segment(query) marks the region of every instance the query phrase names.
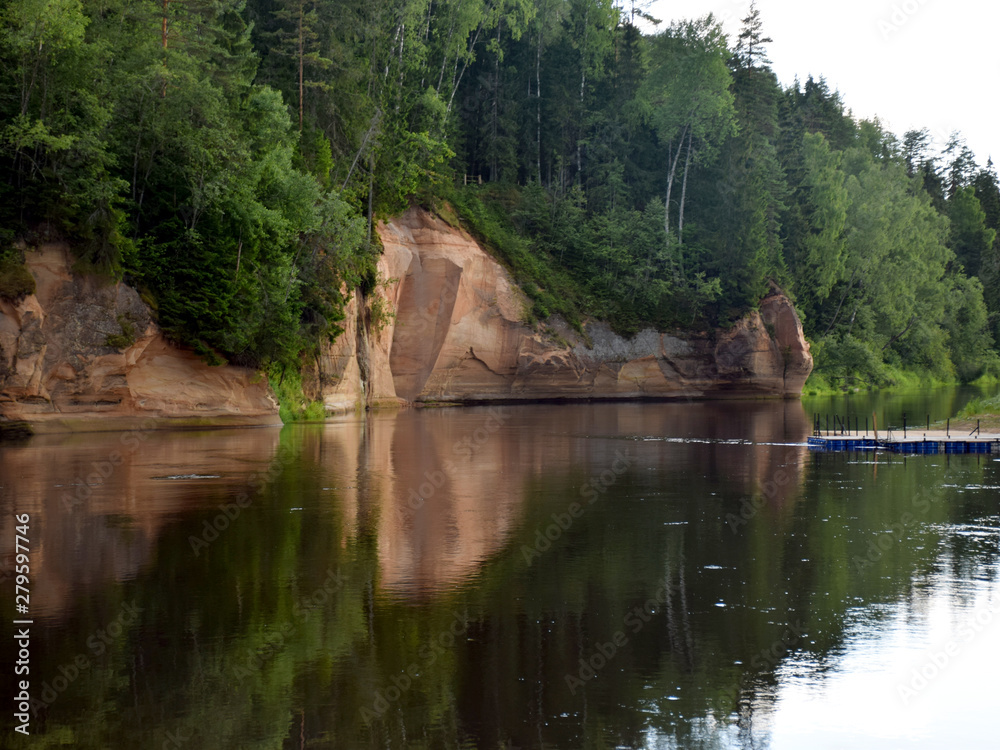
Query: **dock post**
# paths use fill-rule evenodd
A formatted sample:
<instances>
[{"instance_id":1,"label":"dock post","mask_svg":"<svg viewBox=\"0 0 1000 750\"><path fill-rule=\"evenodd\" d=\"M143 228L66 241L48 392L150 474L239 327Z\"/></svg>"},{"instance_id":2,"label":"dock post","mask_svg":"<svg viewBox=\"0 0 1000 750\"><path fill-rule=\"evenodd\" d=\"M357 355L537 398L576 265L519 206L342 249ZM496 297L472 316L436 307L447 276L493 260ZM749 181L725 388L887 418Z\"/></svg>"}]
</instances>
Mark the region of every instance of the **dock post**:
<instances>
[{"instance_id":1,"label":"dock post","mask_svg":"<svg viewBox=\"0 0 1000 750\"><path fill-rule=\"evenodd\" d=\"M904 412L902 416L903 425L904 439L906 439L907 426L906 421L906 413Z\"/></svg>"},{"instance_id":2,"label":"dock post","mask_svg":"<svg viewBox=\"0 0 1000 750\"><path fill-rule=\"evenodd\" d=\"M950 419L949 417L946 421L946 437L950 439Z\"/></svg>"}]
</instances>

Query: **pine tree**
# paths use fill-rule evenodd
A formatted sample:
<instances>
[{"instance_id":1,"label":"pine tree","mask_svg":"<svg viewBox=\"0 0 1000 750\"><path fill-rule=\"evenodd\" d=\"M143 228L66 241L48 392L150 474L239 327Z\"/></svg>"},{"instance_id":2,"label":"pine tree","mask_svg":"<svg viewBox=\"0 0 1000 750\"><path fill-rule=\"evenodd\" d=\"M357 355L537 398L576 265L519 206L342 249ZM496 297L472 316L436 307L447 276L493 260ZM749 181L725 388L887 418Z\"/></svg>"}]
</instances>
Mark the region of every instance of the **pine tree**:
<instances>
[{"instance_id":1,"label":"pine tree","mask_svg":"<svg viewBox=\"0 0 1000 750\"><path fill-rule=\"evenodd\" d=\"M738 36L735 54L736 67L752 69L768 66L772 62L767 58L765 45L774 41L763 34L763 23L760 16L760 12L756 5L756 0L751 0L747 16L742 19L741 31Z\"/></svg>"}]
</instances>

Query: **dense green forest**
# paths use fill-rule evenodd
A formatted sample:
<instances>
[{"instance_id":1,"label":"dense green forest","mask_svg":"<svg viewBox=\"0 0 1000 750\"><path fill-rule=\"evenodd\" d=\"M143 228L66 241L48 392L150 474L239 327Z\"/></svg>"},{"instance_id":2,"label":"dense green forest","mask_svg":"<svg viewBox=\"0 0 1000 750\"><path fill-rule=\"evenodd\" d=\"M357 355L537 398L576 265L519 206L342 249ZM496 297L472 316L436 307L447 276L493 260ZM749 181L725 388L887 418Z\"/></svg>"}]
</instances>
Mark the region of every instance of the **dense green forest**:
<instances>
[{"instance_id":1,"label":"dense green forest","mask_svg":"<svg viewBox=\"0 0 1000 750\"><path fill-rule=\"evenodd\" d=\"M818 375L832 385L887 385L917 373L945 380L969 380L998 370L994 339L1000 337L1000 189L993 163L979 164L958 134L937 154L927 131L908 132L900 139L875 122L854 120L838 93L813 78L784 89L768 66L766 25L753 5L737 38L727 38L713 19L654 23L638 6L595 0L5 0L0 3L0 294L13 297L30 289L18 248L52 235L72 241L81 268L124 278L145 293L167 332L211 358L256 366L290 366L338 330L345 290L378 285L373 224L416 202L456 214L506 261L533 301L533 319L559 312L575 324L588 315L604 317L625 333L646 325L704 328L729 324L776 284L793 296L814 347Z\"/></svg>"}]
</instances>

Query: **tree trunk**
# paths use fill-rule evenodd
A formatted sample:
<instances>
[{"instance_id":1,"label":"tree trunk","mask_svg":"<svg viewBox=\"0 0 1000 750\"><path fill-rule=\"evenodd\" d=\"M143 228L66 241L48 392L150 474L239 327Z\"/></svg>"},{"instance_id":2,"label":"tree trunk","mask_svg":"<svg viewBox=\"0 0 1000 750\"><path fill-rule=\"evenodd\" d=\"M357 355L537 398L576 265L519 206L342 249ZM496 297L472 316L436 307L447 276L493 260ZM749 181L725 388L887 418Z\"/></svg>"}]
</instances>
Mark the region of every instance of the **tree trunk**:
<instances>
[{"instance_id":1,"label":"tree trunk","mask_svg":"<svg viewBox=\"0 0 1000 750\"><path fill-rule=\"evenodd\" d=\"M370 126L363 139L362 143L357 152L347 175L342 185L341 192L346 188L360 157L364 152L366 145L373 134L381 119L382 113L377 109L371 120Z\"/></svg>"},{"instance_id":2,"label":"tree trunk","mask_svg":"<svg viewBox=\"0 0 1000 750\"><path fill-rule=\"evenodd\" d=\"M492 142L490 148L490 180L494 182L498 180L497 151L498 129L498 102L500 89L499 74L501 27L502 29L502 19L497 26L497 52L495 58L494 81L494 86L491 117L492 117L491 128L491 132Z\"/></svg>"},{"instance_id":3,"label":"tree trunk","mask_svg":"<svg viewBox=\"0 0 1000 750\"><path fill-rule=\"evenodd\" d=\"M687 134L687 126L681 132L678 145L676 152L673 152L672 145L668 145L668 159L669 165L664 217L664 223L665 241L669 252L670 234L669 209L676 169L684 139ZM647 256L647 265L645 277L648 281L650 268L652 262L652 246ZM671 258L671 263L673 266L673 261Z\"/></svg>"},{"instance_id":4,"label":"tree trunk","mask_svg":"<svg viewBox=\"0 0 1000 750\"><path fill-rule=\"evenodd\" d=\"M848 285L843 294L833 317L823 335L826 336L832 329L838 318L843 305L853 285L858 270L856 267L848 284Z\"/></svg>"},{"instance_id":5,"label":"tree trunk","mask_svg":"<svg viewBox=\"0 0 1000 750\"><path fill-rule=\"evenodd\" d=\"M374 175L375 163L373 154L369 154L369 186L368 197L367 220L367 238L368 246L371 246L373 223L373 205L374 183Z\"/></svg>"},{"instance_id":6,"label":"tree trunk","mask_svg":"<svg viewBox=\"0 0 1000 750\"><path fill-rule=\"evenodd\" d=\"M576 148L577 184L582 184L582 138L579 136L583 133L579 132L576 141ZM584 98L586 74L585 67L581 71L580 96L580 119L578 123L578 128L582 131L584 118Z\"/></svg>"},{"instance_id":7,"label":"tree trunk","mask_svg":"<svg viewBox=\"0 0 1000 750\"><path fill-rule=\"evenodd\" d=\"M429 31L434 8L433 2L428 2L427 11L423 40L425 47L429 36ZM426 87L426 77L429 59L425 53L421 65L421 81L420 88L422 92Z\"/></svg>"},{"instance_id":8,"label":"tree trunk","mask_svg":"<svg viewBox=\"0 0 1000 750\"><path fill-rule=\"evenodd\" d=\"M669 226L669 210L672 192L672 188L681 150L683 146L683 142L687 134L687 127L685 127L680 134L677 150L673 152L671 147L668 146L668 158L669 162L668 179L666 195L664 227L668 242L670 233Z\"/></svg>"},{"instance_id":9,"label":"tree trunk","mask_svg":"<svg viewBox=\"0 0 1000 750\"><path fill-rule=\"evenodd\" d=\"M585 110L584 107L586 72L586 43L589 21L590 5L588 4L585 14L583 30L583 38L581 42L581 77L579 97L580 103L580 118L578 126L582 132L583 127ZM576 141L577 184L582 184L582 150L581 139L578 134Z\"/></svg>"},{"instance_id":10,"label":"tree trunk","mask_svg":"<svg viewBox=\"0 0 1000 750\"><path fill-rule=\"evenodd\" d=\"M163 61L162 65L164 70L163 83L161 91L161 98L165 98L167 89L167 80L166 75L167 61L166 52L168 45L168 12L169 0L162 0L162 7L163 11L161 29L161 41L163 52Z\"/></svg>"},{"instance_id":11,"label":"tree trunk","mask_svg":"<svg viewBox=\"0 0 1000 750\"><path fill-rule=\"evenodd\" d=\"M541 116L540 107L541 103L540 82L540 57L542 42L542 36L541 29L539 29L536 51L536 137L536 166L539 186L542 182L541 155Z\"/></svg>"},{"instance_id":12,"label":"tree trunk","mask_svg":"<svg viewBox=\"0 0 1000 750\"><path fill-rule=\"evenodd\" d=\"M685 276L684 264L682 246L683 248L683 234L684 212L686 197L686 190L689 170L692 153L692 134L689 130L685 166L682 181L682 191L679 209L678 230L678 260L680 269L681 277Z\"/></svg>"},{"instance_id":13,"label":"tree trunk","mask_svg":"<svg viewBox=\"0 0 1000 750\"><path fill-rule=\"evenodd\" d=\"M304 2L299 2L298 30L298 85L299 105L298 109L299 129L301 134L303 127L304 93L304 41L303 26Z\"/></svg>"},{"instance_id":14,"label":"tree trunk","mask_svg":"<svg viewBox=\"0 0 1000 750\"><path fill-rule=\"evenodd\" d=\"M404 79L403 55L404 51L405 31L405 23L401 23L401 27L399 49L398 57L399 73L397 92L396 112L400 111Z\"/></svg>"},{"instance_id":15,"label":"tree trunk","mask_svg":"<svg viewBox=\"0 0 1000 750\"><path fill-rule=\"evenodd\" d=\"M460 2L458 7L452 17L452 21L442 55L442 63L438 83L435 90L439 96L443 83L443 77L446 69L448 58L447 50L453 37L458 10L460 10L462 3Z\"/></svg>"},{"instance_id":16,"label":"tree trunk","mask_svg":"<svg viewBox=\"0 0 1000 750\"><path fill-rule=\"evenodd\" d=\"M908 322L902 331L893 336L882 348L882 351L884 351L907 332L917 319L917 315L913 315Z\"/></svg>"},{"instance_id":17,"label":"tree trunk","mask_svg":"<svg viewBox=\"0 0 1000 750\"><path fill-rule=\"evenodd\" d=\"M483 28L482 20L477 28L476 33L468 47L467 54L460 73L453 77L453 85L448 104L446 108L445 119L446 121L452 107L455 95L466 70L479 36ZM456 57L456 73L458 61Z\"/></svg>"}]
</instances>

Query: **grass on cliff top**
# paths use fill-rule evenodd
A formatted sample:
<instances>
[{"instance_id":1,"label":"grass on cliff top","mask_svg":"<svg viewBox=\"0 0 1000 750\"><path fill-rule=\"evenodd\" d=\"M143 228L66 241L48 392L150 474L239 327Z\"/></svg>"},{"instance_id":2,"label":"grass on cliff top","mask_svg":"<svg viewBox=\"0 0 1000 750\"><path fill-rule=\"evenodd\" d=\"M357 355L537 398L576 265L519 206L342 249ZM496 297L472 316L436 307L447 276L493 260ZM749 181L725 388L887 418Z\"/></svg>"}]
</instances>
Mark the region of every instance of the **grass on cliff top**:
<instances>
[{"instance_id":1,"label":"grass on cliff top","mask_svg":"<svg viewBox=\"0 0 1000 750\"><path fill-rule=\"evenodd\" d=\"M530 241L519 233L510 221L509 216L522 198L516 190L506 190L492 186L467 186L443 190L443 197L451 205L430 205L430 209L452 226L459 224L483 244L510 273L515 281L531 302L531 308L525 311L525 323L532 325L558 313L576 330L582 334L580 294L577 284L547 256L532 249Z\"/></svg>"}]
</instances>

